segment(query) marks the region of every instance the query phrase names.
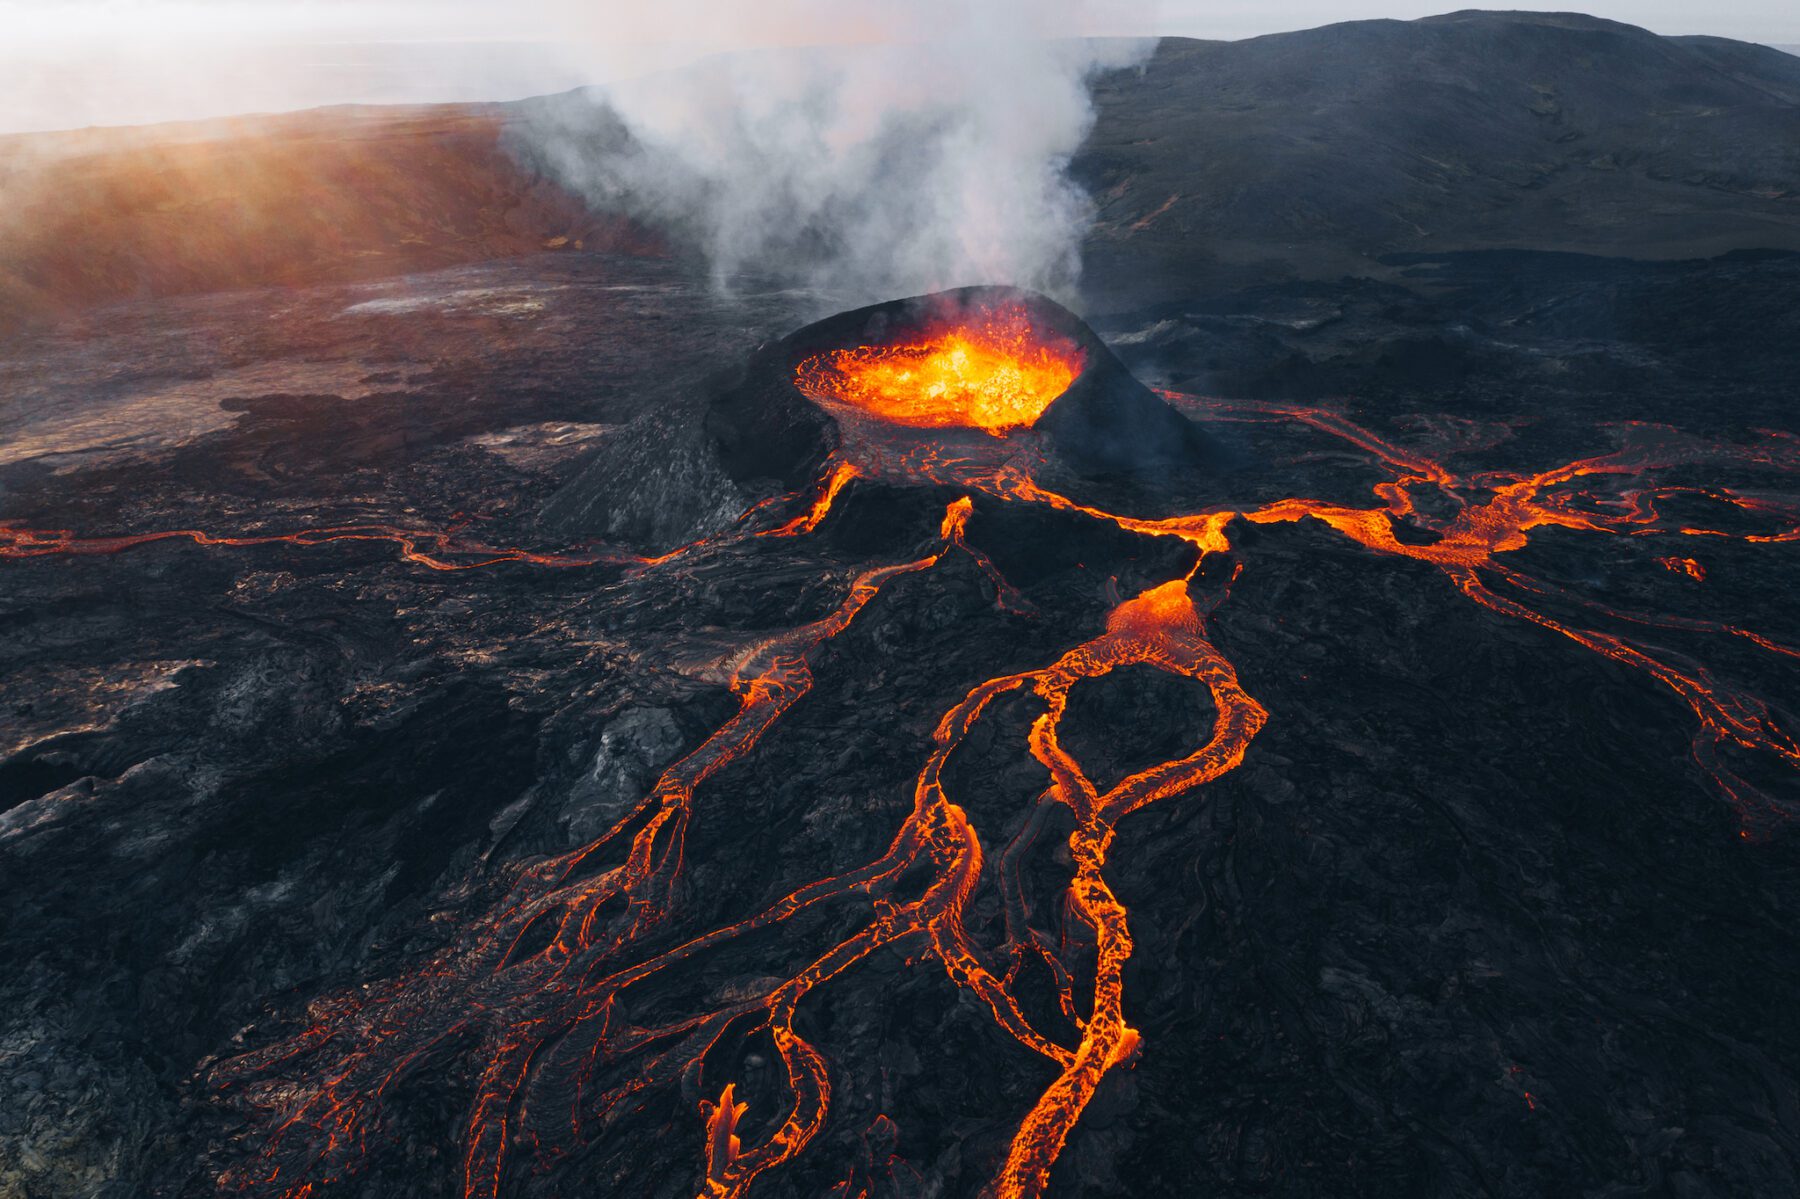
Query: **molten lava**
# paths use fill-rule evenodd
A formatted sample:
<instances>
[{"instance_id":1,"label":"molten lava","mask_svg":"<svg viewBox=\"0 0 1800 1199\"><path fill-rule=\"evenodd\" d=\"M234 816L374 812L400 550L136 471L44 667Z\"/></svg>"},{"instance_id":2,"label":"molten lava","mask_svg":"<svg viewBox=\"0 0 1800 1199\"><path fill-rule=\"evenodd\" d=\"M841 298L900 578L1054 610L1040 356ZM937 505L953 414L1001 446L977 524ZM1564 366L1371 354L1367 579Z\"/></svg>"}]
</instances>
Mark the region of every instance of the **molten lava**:
<instances>
[{"instance_id":1,"label":"molten lava","mask_svg":"<svg viewBox=\"0 0 1800 1199\"><path fill-rule=\"evenodd\" d=\"M1658 563L1670 571L1683 574L1697 582L1704 581L1705 577L1705 571L1701 564L1693 558L1669 556L1657 559Z\"/></svg>"},{"instance_id":2,"label":"molten lava","mask_svg":"<svg viewBox=\"0 0 1800 1199\"><path fill-rule=\"evenodd\" d=\"M396 545L403 560L439 572L459 572L510 562L547 567L581 567L607 563L645 563L651 561L613 551L585 554L550 554L459 539L461 524L446 531L405 529L376 524L321 527L290 533L224 535L193 529L168 530L106 537L81 537L69 530L28 528L0 522L0 559L21 559L56 556L110 555L160 542L185 541L204 547L256 547L282 544L310 547L347 542L375 542Z\"/></svg>"},{"instance_id":3,"label":"molten lava","mask_svg":"<svg viewBox=\"0 0 1800 1199\"><path fill-rule=\"evenodd\" d=\"M808 357L796 368L796 386L811 397L846 404L891 423L922 428L973 427L999 436L1030 425L1064 392L1082 369L1082 352L1070 341L1038 330L1023 307L1014 306L965 317L911 341L841 349Z\"/></svg>"},{"instance_id":4,"label":"molten lava","mask_svg":"<svg viewBox=\"0 0 1800 1199\"><path fill-rule=\"evenodd\" d=\"M1194 795L1241 764L1269 716L1210 637L1209 613L1227 594L1197 595L1202 562L1234 551L1232 527L1316 521L1370 553L1424 563L1485 612L1536 627L1637 672L1674 695L1694 717L1691 759L1753 833L1791 816L1791 805L1736 773L1746 751L1800 772L1800 744L1778 708L1626 626L1737 638L1791 662L1800 651L1729 623L1616 609L1515 566L1536 529L1572 536L1711 537L1769 546L1800 541L1800 506L1785 498L1658 482L1658 472L1724 465L1800 475L1800 442L1775 435L1753 445L1705 443L1653 425L1617 426L1618 449L1535 473L1457 472L1449 454L1403 448L1327 410L1167 397L1207 420L1298 423L1347 443L1386 473L1367 508L1296 496L1153 519L1108 513L1040 486L1015 446L984 461L926 445L840 449L813 492L765 499L725 533L654 559L542 555L375 525L231 538L185 530L102 539L0 526L0 558L109 553L175 538L210 546L369 540L393 542L408 562L439 571L510 562L551 567L626 560L646 571L753 538L803 538L817 531L848 487L908 481L954 487L931 541L899 559L834 578L837 605L815 621L756 637L718 667L737 709L588 845L518 866L502 895L406 972L312 1004L309 1027L217 1066L211 1079L260 1118L259 1145L221 1181L251 1194L301 1199L364 1170L386 1132L383 1108L400 1082L462 1052L477 1068L462 1137L462 1189L468 1199L495 1199L515 1168L546 1165L607 1131L608 1118L680 1086L698 1088L693 1187L698 1199L741 1199L809 1148L832 1114L833 1071L797 1016L812 994L884 947L904 948L915 969L937 971L1026 1052L1047 1060L1056 1076L1018 1119L1007 1153L992 1162L994 1199L1036 1199L1104 1076L1154 1049L1128 1021L1129 912L1105 877L1108 861L1132 851L1119 822L1144 806ZM703 921L683 904L687 833L721 797L705 789L719 771L748 754L811 689L826 646L883 594L964 554L975 561L1006 612L1035 611L974 541L983 505L1030 504L1191 547L1193 567L1109 608L1036 665L949 691L886 851L839 874L812 879L766 906ZM904 425L976 427L996 434L1030 424L1081 369L1078 350L1036 339L1022 312L939 331L917 343L863 347L810 357L798 369L802 389ZM1146 667L1203 684L1215 715L1203 745L1100 789L1064 742L1071 690L1121 668ZM1037 706L1014 748L1041 767L1042 791L998 855L947 787L945 766L1001 698ZM632 1006L633 989L778 925L804 936L796 916L831 904L854 911L796 960L688 1011ZM1060 937L1027 902L1020 872L1053 811L1071 828L1054 858L1066 873ZM752 1111L718 1046L751 1034L771 1041L785 1088L776 1111ZM862 1153L832 1195L869 1196L873 1179L910 1172L895 1150L904 1132L883 1114L862 1135ZM1663 517L1657 504L1679 497L1776 523L1754 534L1700 528ZM1027 972L1055 988L1049 1014L1019 1000ZM1693 558L1655 558L1691 581L1706 577ZM982 904L1004 916L1003 931L983 939Z\"/></svg>"}]
</instances>

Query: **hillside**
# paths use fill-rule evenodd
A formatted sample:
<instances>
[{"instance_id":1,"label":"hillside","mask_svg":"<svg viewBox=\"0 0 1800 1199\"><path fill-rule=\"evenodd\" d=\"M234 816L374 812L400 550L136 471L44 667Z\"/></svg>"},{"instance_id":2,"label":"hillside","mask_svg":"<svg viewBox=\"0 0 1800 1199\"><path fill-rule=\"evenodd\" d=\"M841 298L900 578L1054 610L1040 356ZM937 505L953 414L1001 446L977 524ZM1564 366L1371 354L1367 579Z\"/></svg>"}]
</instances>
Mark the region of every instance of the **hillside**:
<instances>
[{"instance_id":1,"label":"hillside","mask_svg":"<svg viewBox=\"0 0 1800 1199\"><path fill-rule=\"evenodd\" d=\"M1091 300L1105 307L1125 288L1133 298L1292 278L1391 274L1380 260L1388 254L1497 249L1551 250L1636 258L1696 258L1749 248L1800 249L1800 57L1720 38L1663 38L1634 27L1577 15L1467 12L1415 21L1363 21L1230 43L1166 39L1146 67L1096 80L1097 125L1071 168L1096 199L1098 219L1084 250ZM602 107L530 101L498 105L327 109L290 116L113 131L28 135L0 141L0 329L118 299L371 278L568 246L660 252L659 237L622 219L588 214L529 150L540 122L593 121L595 139L620 137Z\"/></svg>"},{"instance_id":2,"label":"hillside","mask_svg":"<svg viewBox=\"0 0 1800 1199\"><path fill-rule=\"evenodd\" d=\"M1383 254L1499 248L1559 250L1644 258L1699 257L1744 248L1800 248L1800 59L1763 47L1713 38L1663 38L1634 27L1577 15L1467 12L1409 22L1369 20L1231 43L1165 39L1146 71L1109 78L1096 90L1101 119L1075 169L1100 202L1101 219L1087 246L1090 280L1101 288L1151 275L1177 291L1200 276L1252 279L1368 273Z\"/></svg>"},{"instance_id":3,"label":"hillside","mask_svg":"<svg viewBox=\"0 0 1800 1199\"><path fill-rule=\"evenodd\" d=\"M10 326L111 301L270 285L299 285L374 278L560 248L654 249L654 239L624 222L590 214L564 190L521 166L502 141L513 112L506 105L340 108L280 116L0 138L0 333Z\"/></svg>"}]
</instances>

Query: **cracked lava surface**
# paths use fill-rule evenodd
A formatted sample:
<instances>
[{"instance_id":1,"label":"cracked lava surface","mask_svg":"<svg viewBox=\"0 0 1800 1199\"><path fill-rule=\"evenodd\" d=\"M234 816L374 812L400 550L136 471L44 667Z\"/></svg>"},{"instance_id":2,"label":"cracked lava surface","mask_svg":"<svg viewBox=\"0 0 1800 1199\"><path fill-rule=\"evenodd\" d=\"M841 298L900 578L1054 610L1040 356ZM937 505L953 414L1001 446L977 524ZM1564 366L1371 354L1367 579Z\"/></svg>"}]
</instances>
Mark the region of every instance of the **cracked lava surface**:
<instances>
[{"instance_id":1,"label":"cracked lava surface","mask_svg":"<svg viewBox=\"0 0 1800 1199\"><path fill-rule=\"evenodd\" d=\"M1132 956L1131 912L1108 884L1108 864L1133 851L1128 816L1156 803L1206 803L1207 785L1238 767L1271 717L1209 635L1209 617L1256 556L1235 546L1239 529L1314 521L1372 554L1428 563L1457 592L1496 617L1538 627L1653 680L1689 711L1693 761L1738 816L1745 839L1767 836L1792 814L1788 802L1742 772L1744 755L1800 771L1800 742L1770 703L1652 638L1660 628L1742 640L1777 658L1800 651L1726 622L1615 609L1538 578L1514 561L1542 530L1587 537L1730 539L1778 553L1800 538L1800 505L1790 496L1666 481L1670 473L1748 464L1781 475L1800 471L1800 439L1772 433L1754 444L1711 443L1656 424L1613 427L1614 448L1526 474L1456 469L1451 454L1396 443L1326 407L1229 402L1171 393L1163 397L1196 422L1306 426L1381 474L1367 507L1295 496L1161 516L1126 515L1071 498L1046 477L1045 457L1027 436L946 443L891 427L1020 432L1068 385L1080 362L1005 322L896 347L860 347L803 361L797 385L873 415L851 423L815 489L757 504L728 532L653 559L603 549L557 554L489 546L465 534L364 526L228 535L186 530L108 537L10 527L0 530L0 558L119 553L178 538L215 548L369 540L395 545L405 560L436 572L513 565L679 572L729 546L812 537L863 484L932 489L944 497L936 529L921 528L917 555L868 565L835 583L837 602L820 618L754 639L724 665L737 710L589 844L520 867L501 900L403 973L313 1003L307 1028L214 1065L210 1084L260 1115L254 1147L222 1180L243 1194L304 1199L360 1173L384 1136L384 1101L414 1073L459 1052L477 1063L461 1133L463 1193L471 1199L502 1195L512 1172L551 1162L605 1132L609 1116L670 1088L698 1089L692 1193L707 1199L742 1197L806 1152L833 1110L834 1066L796 1021L814 993L889 946L969 996L1023 1053L1049 1062L1055 1078L1023 1111L988 1192L999 1199L1043 1195L1066 1141L1105 1078L1153 1050L1133 1027L1123 969ZM886 852L862 865L811 881L735 920L697 929L684 922L688 832L710 804L731 802L708 783L747 754L812 690L818 657L886 591L962 559L978 566L1002 612L1031 620L1030 594L1011 585L980 545L983 513L1028 507L1186 548L1188 569L1111 604L1091 635L1038 665L982 680L939 715ZM1211 735L1185 753L1101 785L1064 742L1073 690L1129 666L1194 680L1211 696ZM1029 696L1037 711L1017 752L1041 767L1043 786L1018 833L1002 844L986 839L945 779L949 761L1004 696ZM633 990L731 944L786 929L809 941L803 965L755 980L688 1011L633 1009ZM719 1045L751 1037L771 1046L786 1093L750 1132L739 1080L708 1066ZM1027 899L1019 873L1056 811L1063 814L1066 884L1055 911ZM885 1115L862 1136L866 1157L831 1194L870 1196L873 1175L906 1171ZM971 905L983 890L999 894L1004 931L997 944L972 932ZM1660 557L1671 585L1703 585L1703 565L1685 554ZM854 908L850 933L827 937L802 915Z\"/></svg>"}]
</instances>

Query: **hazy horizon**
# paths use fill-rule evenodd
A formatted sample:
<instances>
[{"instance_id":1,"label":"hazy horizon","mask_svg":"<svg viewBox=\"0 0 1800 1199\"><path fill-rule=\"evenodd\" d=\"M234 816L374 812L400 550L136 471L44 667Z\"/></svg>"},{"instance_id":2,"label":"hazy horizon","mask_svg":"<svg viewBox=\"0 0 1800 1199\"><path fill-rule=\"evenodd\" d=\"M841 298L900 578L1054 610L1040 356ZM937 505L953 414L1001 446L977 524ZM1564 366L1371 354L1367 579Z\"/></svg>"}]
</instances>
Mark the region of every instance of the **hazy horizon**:
<instances>
[{"instance_id":1,"label":"hazy horizon","mask_svg":"<svg viewBox=\"0 0 1800 1199\"><path fill-rule=\"evenodd\" d=\"M407 2L356 5L263 0L0 0L0 19L13 35L0 54L0 69L13 83L0 97L0 134L59 131L298 111L331 105L503 101L562 91L690 62L722 50L763 46L892 40L905 32L872 7L791 0L764 8L754 22L722 11L702 23L709 0L686 0L653 17L601 28L562 0L531 0L504 20L490 6L459 0L433 7ZM1410 19L1455 10L1454 4L1402 3L1368 6L1295 0L1271 5L1164 3L1109 0L1073 6L1078 16L1039 23L1045 36L1106 35L1205 37L1234 40L1376 17ZM1586 14L1638 24L1660 34L1712 34L1800 51L1800 16L1759 0L1710 10L1697 29L1691 8L1640 0L1582 7ZM1539 5L1534 11L1568 11L1567 6ZM523 29L518 11L539 20ZM1749 36L1747 30L1767 27L1768 37Z\"/></svg>"}]
</instances>

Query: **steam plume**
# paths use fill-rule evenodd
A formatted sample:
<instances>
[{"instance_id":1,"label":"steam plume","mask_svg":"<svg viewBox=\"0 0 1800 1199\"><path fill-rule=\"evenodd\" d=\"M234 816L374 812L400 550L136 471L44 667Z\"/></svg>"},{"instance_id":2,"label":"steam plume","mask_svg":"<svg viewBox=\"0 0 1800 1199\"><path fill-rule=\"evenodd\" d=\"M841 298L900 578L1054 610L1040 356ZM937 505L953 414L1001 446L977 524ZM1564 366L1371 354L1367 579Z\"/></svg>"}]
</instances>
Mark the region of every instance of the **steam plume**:
<instances>
[{"instance_id":1,"label":"steam plume","mask_svg":"<svg viewBox=\"0 0 1800 1199\"><path fill-rule=\"evenodd\" d=\"M586 94L617 126L598 134L593 115L562 112L542 125L536 146L553 172L599 207L647 218L704 252L721 287L749 274L812 287L849 303L976 283L1008 283L1068 295L1079 273L1079 241L1091 218L1091 203L1065 172L1094 119L1086 82L1095 71L1139 62L1155 45L1143 38L1080 39L1095 28L1095 16L1081 3L992 0L974 4L933 1L900 5L787 5L785 15L816 19L808 32L858 40L856 45L740 51Z\"/></svg>"}]
</instances>

